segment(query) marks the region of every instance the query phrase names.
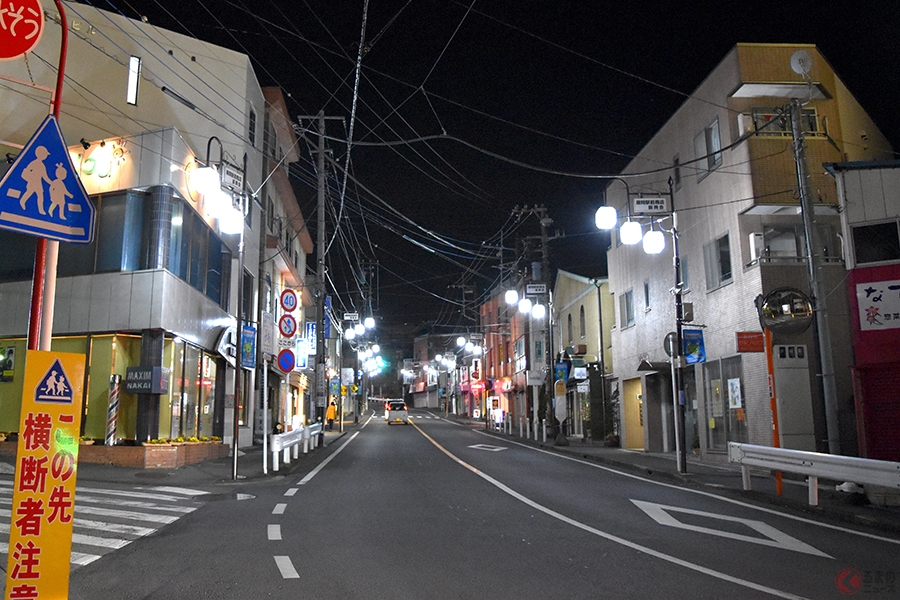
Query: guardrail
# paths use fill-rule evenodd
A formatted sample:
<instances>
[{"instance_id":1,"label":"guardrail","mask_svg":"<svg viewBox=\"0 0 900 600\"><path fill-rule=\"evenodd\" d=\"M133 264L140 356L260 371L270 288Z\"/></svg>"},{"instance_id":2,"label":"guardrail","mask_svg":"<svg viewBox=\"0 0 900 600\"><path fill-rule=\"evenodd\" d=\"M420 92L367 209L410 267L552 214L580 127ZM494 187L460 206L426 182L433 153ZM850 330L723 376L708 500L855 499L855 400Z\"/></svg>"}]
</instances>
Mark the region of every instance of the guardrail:
<instances>
[{"instance_id":1,"label":"guardrail","mask_svg":"<svg viewBox=\"0 0 900 600\"><path fill-rule=\"evenodd\" d=\"M317 423L280 434L271 434L272 470L279 471L279 453L283 454L284 464L290 463L292 453L294 459L299 458L299 450L302 443L304 455L311 448L315 449L320 443L320 434L323 429L322 423Z\"/></svg>"},{"instance_id":2,"label":"guardrail","mask_svg":"<svg viewBox=\"0 0 900 600\"><path fill-rule=\"evenodd\" d=\"M900 463L894 462L762 446L733 442L729 442L728 447L729 462L739 464L742 472L743 490L751 490L749 467L757 467L805 475L808 479L808 489L809 505L818 506L818 478L822 477L836 481L878 486L900 491Z\"/></svg>"}]
</instances>

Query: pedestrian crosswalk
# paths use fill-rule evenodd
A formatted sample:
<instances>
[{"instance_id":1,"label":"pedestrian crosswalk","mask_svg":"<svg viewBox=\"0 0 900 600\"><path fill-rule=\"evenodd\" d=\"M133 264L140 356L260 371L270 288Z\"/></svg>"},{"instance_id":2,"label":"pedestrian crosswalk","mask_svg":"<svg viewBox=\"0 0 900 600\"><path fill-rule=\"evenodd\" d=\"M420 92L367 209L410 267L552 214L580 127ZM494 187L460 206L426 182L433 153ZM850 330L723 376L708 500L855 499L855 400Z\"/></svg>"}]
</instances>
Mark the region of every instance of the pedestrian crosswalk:
<instances>
[{"instance_id":1,"label":"pedestrian crosswalk","mask_svg":"<svg viewBox=\"0 0 900 600\"><path fill-rule=\"evenodd\" d=\"M189 514L202 505L202 497L208 493L200 490L168 486L135 486L131 488L105 488L90 484L76 486L71 563L73 569L90 563L142 537L147 536ZM0 478L0 562L6 564L12 511L13 477L4 473Z\"/></svg>"}]
</instances>

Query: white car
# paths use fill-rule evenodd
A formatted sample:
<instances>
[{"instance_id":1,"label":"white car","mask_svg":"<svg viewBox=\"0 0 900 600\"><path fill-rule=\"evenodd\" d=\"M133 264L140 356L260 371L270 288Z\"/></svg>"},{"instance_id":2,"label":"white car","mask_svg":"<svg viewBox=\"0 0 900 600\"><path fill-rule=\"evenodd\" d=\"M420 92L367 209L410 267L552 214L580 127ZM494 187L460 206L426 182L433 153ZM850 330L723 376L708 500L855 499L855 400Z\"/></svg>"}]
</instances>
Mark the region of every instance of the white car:
<instances>
[{"instance_id":1,"label":"white car","mask_svg":"<svg viewBox=\"0 0 900 600\"><path fill-rule=\"evenodd\" d=\"M408 424L408 408L405 402L398 400L392 400L385 403L385 419L388 424L399 423Z\"/></svg>"}]
</instances>

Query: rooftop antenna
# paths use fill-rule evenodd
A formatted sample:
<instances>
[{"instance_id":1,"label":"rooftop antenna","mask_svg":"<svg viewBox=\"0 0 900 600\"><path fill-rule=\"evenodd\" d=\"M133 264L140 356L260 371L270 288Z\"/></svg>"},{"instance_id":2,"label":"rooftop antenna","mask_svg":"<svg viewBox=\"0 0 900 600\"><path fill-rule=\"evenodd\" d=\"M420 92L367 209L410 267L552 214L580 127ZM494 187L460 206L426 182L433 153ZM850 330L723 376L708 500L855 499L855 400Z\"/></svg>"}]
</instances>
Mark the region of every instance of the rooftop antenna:
<instances>
[{"instance_id":1,"label":"rooftop antenna","mask_svg":"<svg viewBox=\"0 0 900 600\"><path fill-rule=\"evenodd\" d=\"M814 61L808 51L800 49L793 53L790 59L790 65L792 70L799 75L806 81L808 91L807 102L811 101L812 97L812 81L809 75Z\"/></svg>"}]
</instances>

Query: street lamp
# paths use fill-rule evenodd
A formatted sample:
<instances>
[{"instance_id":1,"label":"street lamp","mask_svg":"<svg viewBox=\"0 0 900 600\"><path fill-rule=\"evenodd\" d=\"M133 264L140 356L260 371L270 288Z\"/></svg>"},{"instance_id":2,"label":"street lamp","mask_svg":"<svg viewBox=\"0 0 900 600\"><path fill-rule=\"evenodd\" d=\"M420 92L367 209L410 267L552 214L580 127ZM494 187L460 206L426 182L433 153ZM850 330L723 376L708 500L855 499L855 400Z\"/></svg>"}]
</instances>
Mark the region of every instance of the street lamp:
<instances>
[{"instance_id":1,"label":"street lamp","mask_svg":"<svg viewBox=\"0 0 900 600\"><path fill-rule=\"evenodd\" d=\"M193 172L192 184L203 197L208 213L218 219L220 233L226 234L239 234L238 251L237 340L241 340L243 332L243 317L244 223L245 212L247 208L244 182L247 165L247 154L244 155L242 169L227 162L224 158L224 147L218 137L212 136L208 140L205 164ZM233 466L232 473L233 479L238 479L238 456L239 422L242 391L242 356L239 351L235 363L233 426L233 437L232 444ZM217 142L219 149L219 164L217 169L210 160L211 148L213 141Z\"/></svg>"},{"instance_id":2,"label":"street lamp","mask_svg":"<svg viewBox=\"0 0 900 600\"><path fill-rule=\"evenodd\" d=\"M648 215L651 219L648 231L644 233L641 223L633 219L631 210L632 194L626 180L612 177L625 185L627 198L626 202L627 214L626 221L619 226L619 239L623 244L632 245L642 242L645 253L652 255L660 254L665 247L665 236L658 220L671 217L672 226L669 231L672 237L675 284L673 289L675 316L675 332L672 347L667 348L671 357L670 363L673 400L673 411L677 465L679 473L687 473L685 447L684 406L681 397L682 390L681 367L683 348L683 284L681 276L681 265L678 244L677 217L674 206L673 180L669 178L668 207L662 198L645 199L642 203L643 208L642 215ZM619 218L615 208L610 206L601 206L595 214L595 224L599 229L612 230L618 224Z\"/></svg>"}]
</instances>

